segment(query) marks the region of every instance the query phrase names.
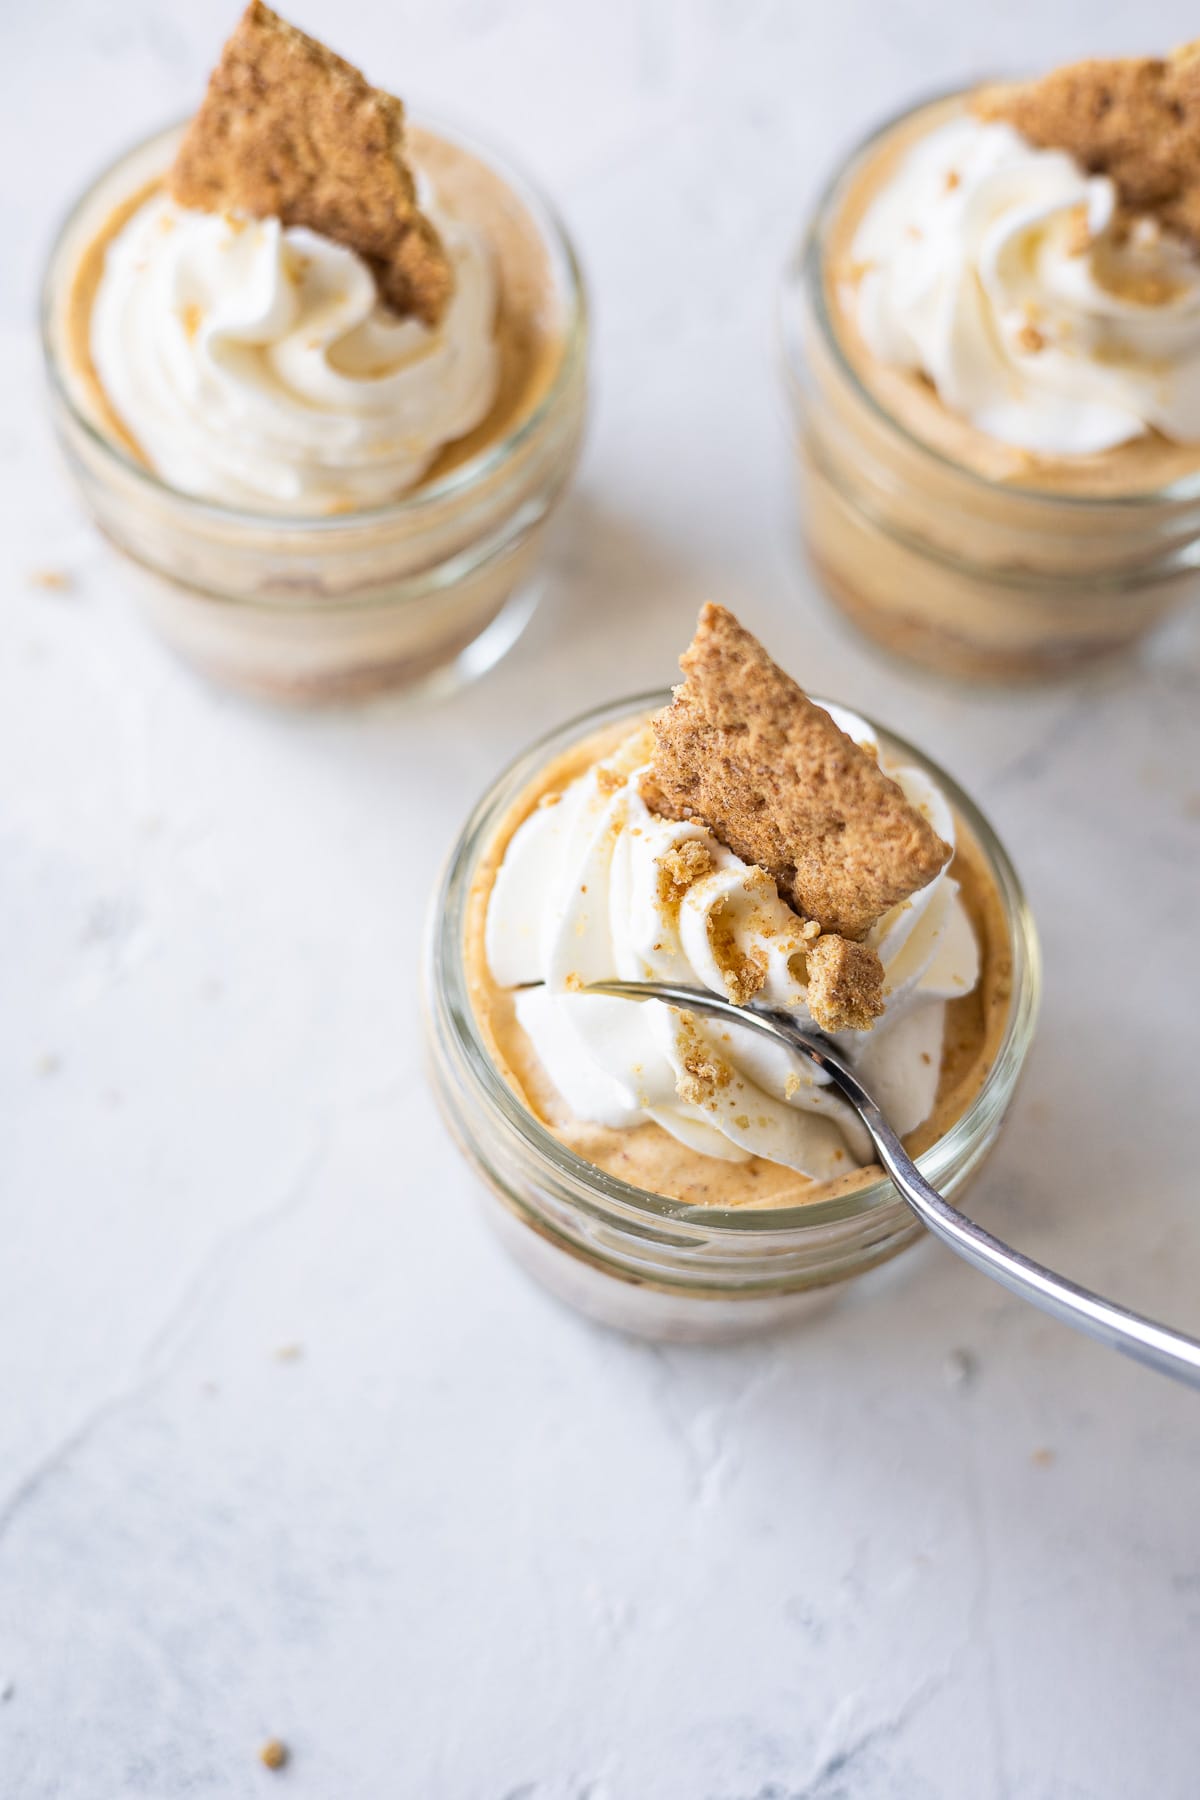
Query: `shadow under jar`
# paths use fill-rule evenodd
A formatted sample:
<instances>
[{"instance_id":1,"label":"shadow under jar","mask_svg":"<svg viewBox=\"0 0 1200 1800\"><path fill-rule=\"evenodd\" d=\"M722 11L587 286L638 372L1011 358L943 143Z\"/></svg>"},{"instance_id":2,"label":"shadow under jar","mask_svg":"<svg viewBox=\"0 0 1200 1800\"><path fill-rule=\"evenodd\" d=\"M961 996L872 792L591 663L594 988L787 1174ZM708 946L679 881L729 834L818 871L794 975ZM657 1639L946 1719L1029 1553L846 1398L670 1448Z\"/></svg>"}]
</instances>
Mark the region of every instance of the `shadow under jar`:
<instances>
[{"instance_id":1,"label":"shadow under jar","mask_svg":"<svg viewBox=\"0 0 1200 1800\"><path fill-rule=\"evenodd\" d=\"M477 940L495 863L552 765L560 765L577 746L612 745L671 697L663 693L613 703L567 725L537 744L503 774L475 809L450 857L432 905L425 971L425 1011L432 1086L462 1153L483 1180L489 1220L515 1258L547 1288L586 1315L636 1335L675 1341L723 1341L788 1324L830 1303L851 1279L876 1268L919 1240L923 1232L891 1183L873 1168L832 1195L803 1204L769 1207L688 1205L633 1185L580 1158L543 1124L503 1076L472 1001L471 943ZM984 970L1003 1006L982 1076L959 1118L918 1156L922 1172L945 1193L959 1200L996 1140L1033 1036L1040 989L1040 964L1033 922L1012 864L984 818L953 781L912 747L881 730L878 740L933 776L954 810L960 841L995 892L994 925L982 947Z\"/></svg>"},{"instance_id":2,"label":"shadow under jar","mask_svg":"<svg viewBox=\"0 0 1200 1800\"><path fill-rule=\"evenodd\" d=\"M836 174L784 272L780 315L785 384L795 436L798 506L810 558L830 596L864 633L892 652L952 676L1003 681L1053 678L1130 647L1171 611L1200 593L1200 445L1177 446L1155 437L1115 462L1112 455L1055 458L1052 465L999 445L947 411L925 378L875 364L839 296L856 227L890 169L921 136L965 110L969 95L959 94L926 103L888 123L855 150Z\"/></svg>"},{"instance_id":3,"label":"shadow under jar","mask_svg":"<svg viewBox=\"0 0 1200 1800\"><path fill-rule=\"evenodd\" d=\"M216 681L268 698L301 702L337 701L394 688L458 683L485 671L515 642L535 606L545 529L575 467L585 419L587 391L587 313L580 269L565 229L544 198L494 154L442 126L415 122L408 129L414 160L475 195L479 211L460 213L486 237L497 208L510 231L536 247L541 287L529 313L539 361L523 392L509 392L507 369L493 413L466 438L445 448L420 483L385 504L308 516L233 507L195 497L161 480L118 434L86 349L89 297L112 226L159 185L172 160L182 127L160 133L118 161L77 204L52 250L42 290L42 333L54 424L70 470L97 525L138 571L137 593L150 622L174 649ZM510 272L503 247L498 250L502 326Z\"/></svg>"}]
</instances>

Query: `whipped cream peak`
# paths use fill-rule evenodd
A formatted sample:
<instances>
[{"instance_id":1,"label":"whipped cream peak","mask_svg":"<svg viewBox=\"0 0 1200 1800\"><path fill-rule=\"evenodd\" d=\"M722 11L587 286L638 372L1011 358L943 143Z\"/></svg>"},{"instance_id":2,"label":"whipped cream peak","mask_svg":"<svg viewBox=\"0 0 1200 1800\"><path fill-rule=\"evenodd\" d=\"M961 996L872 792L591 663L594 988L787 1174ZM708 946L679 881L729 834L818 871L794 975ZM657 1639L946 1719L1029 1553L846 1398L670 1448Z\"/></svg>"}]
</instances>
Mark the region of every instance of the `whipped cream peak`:
<instances>
[{"instance_id":1,"label":"whipped cream peak","mask_svg":"<svg viewBox=\"0 0 1200 1800\"><path fill-rule=\"evenodd\" d=\"M1200 441L1200 260L1187 244L1147 218L1128 226L1110 178L1085 173L1066 152L1033 147L1008 124L963 115L932 129L901 157L861 219L850 251L855 278L842 283L842 298L872 355L884 364L926 375L947 407L996 440L1038 455L1097 454L1153 430L1181 443Z\"/></svg>"},{"instance_id":2,"label":"whipped cream peak","mask_svg":"<svg viewBox=\"0 0 1200 1800\"><path fill-rule=\"evenodd\" d=\"M562 1098L578 1118L618 1129L654 1121L681 1142L707 1155L741 1162L755 1155L824 1181L870 1161L871 1147L857 1118L816 1070L750 1033L665 1006L581 993L580 987L600 979L658 980L700 987L729 998L754 998L809 1025L804 954L817 928L790 909L765 871L742 861L696 820L670 821L648 811L638 785L648 754L645 732L638 732L522 822L509 844L488 903L485 953L495 982L516 990L517 1017ZM902 1132L915 1128L933 1109L939 1076L946 1000L970 992L980 972L977 945L955 881L945 872L880 919L867 938L885 965L884 1015L869 1033L843 1032L836 1039ZM886 768L948 843L954 840L954 819L945 798L920 770ZM831 707L836 723L865 748L877 747L864 721Z\"/></svg>"},{"instance_id":3,"label":"whipped cream peak","mask_svg":"<svg viewBox=\"0 0 1200 1800\"><path fill-rule=\"evenodd\" d=\"M380 303L371 269L354 251L303 227L285 227L277 220L192 210L156 193L132 215L109 247L92 314L91 349L98 376L118 417L153 467L169 484L207 499L252 508L309 513L383 505L418 482L442 448L479 424L493 405L499 383L499 352L494 338L498 285L488 249L476 232L432 209L456 278L453 293L437 326L391 313Z\"/></svg>"}]
</instances>

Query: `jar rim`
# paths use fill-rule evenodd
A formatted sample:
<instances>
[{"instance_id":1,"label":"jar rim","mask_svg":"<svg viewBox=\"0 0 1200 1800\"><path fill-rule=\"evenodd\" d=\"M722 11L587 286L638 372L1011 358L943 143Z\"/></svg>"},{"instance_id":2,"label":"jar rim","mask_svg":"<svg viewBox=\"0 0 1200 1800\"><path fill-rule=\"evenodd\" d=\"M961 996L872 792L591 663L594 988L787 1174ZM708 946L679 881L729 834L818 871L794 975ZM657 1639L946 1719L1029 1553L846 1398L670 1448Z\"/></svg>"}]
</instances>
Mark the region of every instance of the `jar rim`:
<instances>
[{"instance_id":1,"label":"jar rim","mask_svg":"<svg viewBox=\"0 0 1200 1800\"><path fill-rule=\"evenodd\" d=\"M493 1061L477 1025L467 985L464 951L466 911L475 870L503 813L550 758L606 725L642 716L669 702L670 690L657 690L598 706L544 735L506 767L477 803L450 853L434 893L426 949L427 1006L458 1052L457 1067L472 1083L471 1101L494 1109L508 1129L540 1163L570 1184L572 1203L603 1220L653 1231L656 1224L701 1226L716 1237L745 1239L789 1236L858 1219L868 1220L904 1203L886 1174L850 1194L784 1207L721 1207L686 1203L648 1191L596 1167L559 1140L522 1102ZM976 839L1002 900L1012 960L1011 992L1003 1037L980 1088L948 1131L915 1160L934 1186L976 1144L984 1148L1008 1105L1034 1033L1041 992L1041 956L1032 913L1013 864L987 818L949 775L902 736L866 719L888 744L932 776Z\"/></svg>"},{"instance_id":2,"label":"jar rim","mask_svg":"<svg viewBox=\"0 0 1200 1800\"><path fill-rule=\"evenodd\" d=\"M188 121L178 121L147 134L113 158L72 202L53 237L43 270L39 291L39 328L44 366L53 395L99 455L155 496L178 506L197 519L248 530L269 530L284 536L345 536L406 517L416 520L449 501L466 498L509 465L552 417L564 392L569 390L586 354L589 320L587 289L577 251L561 214L536 183L509 159L442 116L406 108L410 123L474 155L504 180L532 218L551 257L562 288L564 325L562 352L551 383L534 408L496 440L435 481L414 488L382 504L340 513L280 513L206 499L170 483L113 439L79 404L65 375L55 340L55 308L62 260L75 231L100 192L130 162L177 137Z\"/></svg>"},{"instance_id":3,"label":"jar rim","mask_svg":"<svg viewBox=\"0 0 1200 1800\"><path fill-rule=\"evenodd\" d=\"M829 233L837 218L845 189L890 135L927 112L967 97L986 82L936 91L890 115L854 144L833 170L785 263L778 294L777 326L788 377L798 381L805 360L796 300L806 301L820 330L822 344L857 400L911 452L981 492L1011 496L1049 508L1071 510L1085 516L1094 511L1148 511L1156 507L1200 500L1200 469L1159 487L1109 495L1063 492L1030 483L994 480L943 452L901 422L870 387L852 363L829 307L825 278L825 255Z\"/></svg>"}]
</instances>

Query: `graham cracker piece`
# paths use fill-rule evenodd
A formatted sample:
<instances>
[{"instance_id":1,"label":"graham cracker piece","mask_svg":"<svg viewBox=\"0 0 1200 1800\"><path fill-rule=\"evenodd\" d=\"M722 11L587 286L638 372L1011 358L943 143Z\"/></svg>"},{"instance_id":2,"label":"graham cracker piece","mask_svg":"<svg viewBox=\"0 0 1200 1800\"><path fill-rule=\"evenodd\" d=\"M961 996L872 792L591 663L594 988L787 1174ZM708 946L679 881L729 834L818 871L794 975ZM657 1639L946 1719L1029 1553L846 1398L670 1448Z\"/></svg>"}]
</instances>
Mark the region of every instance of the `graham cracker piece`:
<instances>
[{"instance_id":1,"label":"graham cracker piece","mask_svg":"<svg viewBox=\"0 0 1200 1800\"><path fill-rule=\"evenodd\" d=\"M305 226L359 253L372 269L382 301L399 315L415 314L430 326L438 322L454 286L451 266L435 230L418 208L414 179L404 157L404 111L400 100L370 86L356 68L284 21L257 0L252 0L224 49L200 108L189 126L168 179L169 193L184 207L278 218L287 226Z\"/></svg>"},{"instance_id":2,"label":"graham cracker piece","mask_svg":"<svg viewBox=\"0 0 1200 1800\"><path fill-rule=\"evenodd\" d=\"M1091 59L1059 68L1036 82L986 87L973 98L973 110L983 119L1007 122L1036 147L1066 150L1089 172L1106 174L1115 182L1123 207L1131 214L1150 214L1194 245L1200 245L1200 44L1199 40L1179 48L1167 58Z\"/></svg>"},{"instance_id":3,"label":"graham cracker piece","mask_svg":"<svg viewBox=\"0 0 1200 1800\"><path fill-rule=\"evenodd\" d=\"M946 861L951 851L898 787L770 658L754 637L724 607L704 606L694 640L680 661L686 678L671 703L653 722L655 749L641 792L651 810L670 818L698 818L737 855L768 870L783 897L803 917L817 920L823 929L857 939L892 905L929 883Z\"/></svg>"},{"instance_id":4,"label":"graham cracker piece","mask_svg":"<svg viewBox=\"0 0 1200 1800\"><path fill-rule=\"evenodd\" d=\"M865 1031L884 1013L882 963L873 949L833 933L821 935L807 950L807 1005L821 1030L832 1033L846 1029Z\"/></svg>"}]
</instances>

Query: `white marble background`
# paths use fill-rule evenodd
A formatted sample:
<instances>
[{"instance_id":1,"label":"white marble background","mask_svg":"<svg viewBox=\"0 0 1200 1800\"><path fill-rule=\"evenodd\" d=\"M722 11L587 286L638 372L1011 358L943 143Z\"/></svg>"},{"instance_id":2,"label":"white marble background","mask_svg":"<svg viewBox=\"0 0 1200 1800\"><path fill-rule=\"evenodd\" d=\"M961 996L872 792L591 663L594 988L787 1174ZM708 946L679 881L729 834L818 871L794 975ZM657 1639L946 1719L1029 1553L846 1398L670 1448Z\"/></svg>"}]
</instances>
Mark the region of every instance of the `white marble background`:
<instances>
[{"instance_id":1,"label":"white marble background","mask_svg":"<svg viewBox=\"0 0 1200 1800\"><path fill-rule=\"evenodd\" d=\"M976 1196L979 1216L1032 1252L1194 1330L1200 1329L1200 1242L1194 1148L1200 811L1200 628L1184 619L1132 665L1081 684L1021 696L963 692L884 666L828 617L792 551L769 337L773 282L791 233L839 148L904 97L987 70L1175 41L1196 27L1194 9L1036 0L983 10L945 0L683 1L299 0L296 17L400 90L478 126L539 170L576 228L596 298L595 428L554 557L550 597L515 655L453 703L296 717L259 710L204 688L139 631L121 568L79 515L47 442L31 321L36 271L56 214L103 157L192 104L234 7L169 0L45 0L0 14L0 144L8 183L0 277L4 404L0 416L0 1791L3 1800L238 1800L270 1790L313 1800L1182 1800L1200 1793L1200 1401L1039 1318L930 1246L884 1291L795 1336L707 1354L629 1344L564 1314L500 1258L422 1084L414 964L428 882L470 800L510 752L586 703L665 680L702 596L729 600L807 683L880 715L958 770L1000 826L1029 884L1048 954L1045 1023L1009 1133ZM273 1777L256 1760L269 1734L292 1746L292 1766ZM33 584L45 568L70 576L62 592Z\"/></svg>"}]
</instances>

